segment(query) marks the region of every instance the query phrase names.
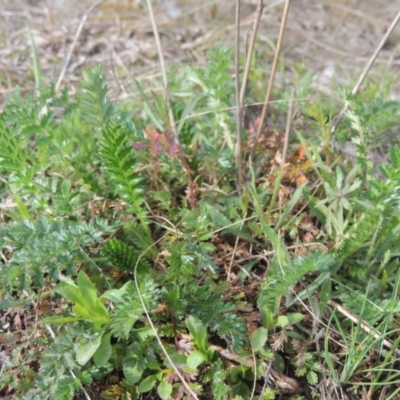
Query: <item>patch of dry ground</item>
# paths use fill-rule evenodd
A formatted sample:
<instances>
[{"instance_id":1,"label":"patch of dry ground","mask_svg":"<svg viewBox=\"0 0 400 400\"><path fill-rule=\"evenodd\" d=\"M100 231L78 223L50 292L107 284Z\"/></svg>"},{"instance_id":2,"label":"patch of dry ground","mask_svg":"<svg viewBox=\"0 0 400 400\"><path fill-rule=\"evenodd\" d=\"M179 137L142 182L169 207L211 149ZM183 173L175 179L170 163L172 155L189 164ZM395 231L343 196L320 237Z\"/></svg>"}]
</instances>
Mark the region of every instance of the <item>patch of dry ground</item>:
<instances>
[{"instance_id":1,"label":"patch of dry ground","mask_svg":"<svg viewBox=\"0 0 400 400\"><path fill-rule=\"evenodd\" d=\"M38 52L42 74L49 79L58 80L62 70L66 66L61 85L69 84L73 88L79 80L84 69L99 64L103 64L115 97L128 97L137 95L134 79L140 80L145 88L155 88L155 82L160 82L158 60L149 18L144 3L137 0L107 0L97 3L92 0L0 0L0 108L9 93L18 85L24 91L31 91L34 87L33 65L27 26L31 29ZM359 74L396 14L399 1L388 2L383 0L297 0L292 2L283 48L287 76L281 81L290 84L290 73L297 70L303 73L308 70L316 71L319 83L327 89L336 82L346 85ZM187 0L159 0L154 7L167 63L188 63L198 65L205 61L204 54L218 39L233 45L234 37L234 2L210 0L201 3ZM284 0L276 0L265 4L257 46L257 66L267 75L275 47ZM379 80L386 69L398 74L400 62L399 27L382 52L369 78ZM257 0L242 0L242 32L244 49L247 34L252 24ZM74 46L73 41L82 19L87 14L87 18ZM266 87L266 82L260 82L260 89ZM72 50L71 57L67 63L68 53ZM95 5L88 15L86 10Z\"/></svg>"}]
</instances>

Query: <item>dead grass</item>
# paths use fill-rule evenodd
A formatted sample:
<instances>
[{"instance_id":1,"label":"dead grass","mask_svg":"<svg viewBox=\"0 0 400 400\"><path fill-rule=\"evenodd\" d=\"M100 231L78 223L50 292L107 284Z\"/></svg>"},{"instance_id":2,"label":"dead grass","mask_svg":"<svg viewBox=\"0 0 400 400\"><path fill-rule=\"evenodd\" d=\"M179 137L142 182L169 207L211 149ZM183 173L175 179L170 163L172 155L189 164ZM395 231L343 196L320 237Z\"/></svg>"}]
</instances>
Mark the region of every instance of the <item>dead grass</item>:
<instances>
[{"instance_id":1,"label":"dead grass","mask_svg":"<svg viewBox=\"0 0 400 400\"><path fill-rule=\"evenodd\" d=\"M283 46L286 78L281 83L289 82L291 74L312 70L317 72L316 80L328 90L334 82L346 84L360 72L396 13L395 4L383 1L366 2L361 0L322 1L300 0L291 5ZM125 98L137 95L134 79L141 81L146 89L162 89L156 48L147 11L141 2L128 0L105 0L90 12L74 48L61 85L70 85L72 93L84 69L98 64L102 64L111 84L113 97ZM24 91L32 90L34 85L31 49L27 33L26 24L31 28L37 48L42 72L45 78L58 80L79 25L87 9L96 2L89 0L48 0L24 1L0 0L0 104L4 104L5 97L18 86ZM201 4L185 0L159 0L154 10L167 63L190 64L200 64L204 62L204 53L218 40L234 45L234 2L210 0ZM267 77L275 47L283 4L283 0L278 0L265 5L256 46L258 65L263 76ZM395 32L378 59L377 64L370 77L378 80L385 69L398 70L400 47L397 40L399 33ZM241 15L242 50L253 22L256 0L242 1ZM259 82L263 89L267 82Z\"/></svg>"}]
</instances>

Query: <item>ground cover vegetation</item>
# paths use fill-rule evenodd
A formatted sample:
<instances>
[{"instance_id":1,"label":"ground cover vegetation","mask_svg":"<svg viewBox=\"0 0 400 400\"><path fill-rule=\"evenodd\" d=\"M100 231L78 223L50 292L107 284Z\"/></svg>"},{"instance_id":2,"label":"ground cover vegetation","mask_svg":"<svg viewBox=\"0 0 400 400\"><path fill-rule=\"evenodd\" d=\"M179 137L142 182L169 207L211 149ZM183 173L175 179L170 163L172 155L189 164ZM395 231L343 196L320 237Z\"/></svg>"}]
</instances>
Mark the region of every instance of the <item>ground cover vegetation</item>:
<instances>
[{"instance_id":1,"label":"ground cover vegetation","mask_svg":"<svg viewBox=\"0 0 400 400\"><path fill-rule=\"evenodd\" d=\"M171 110L163 92L147 94L138 82L139 103L111 102L101 66L86 70L73 97L66 88L59 93L54 82L46 83L40 72L40 61L34 57L36 92L26 95L15 89L0 114L0 247L1 251L0 300L1 315L0 392L3 398L30 399L320 399L399 399L399 270L400 151L397 138L390 134L400 124L400 104L390 99L390 86L369 80L360 94L338 87L338 101L328 101L312 88L313 73L306 73L280 91L264 125L260 118L260 107L253 105L257 72L250 72L244 107L242 138L236 135L238 120L234 75L235 51L219 42L209 52L205 67L171 65L168 76ZM336 132L331 129L342 103L348 108ZM239 163L236 152L238 139L241 143Z\"/></svg>"}]
</instances>

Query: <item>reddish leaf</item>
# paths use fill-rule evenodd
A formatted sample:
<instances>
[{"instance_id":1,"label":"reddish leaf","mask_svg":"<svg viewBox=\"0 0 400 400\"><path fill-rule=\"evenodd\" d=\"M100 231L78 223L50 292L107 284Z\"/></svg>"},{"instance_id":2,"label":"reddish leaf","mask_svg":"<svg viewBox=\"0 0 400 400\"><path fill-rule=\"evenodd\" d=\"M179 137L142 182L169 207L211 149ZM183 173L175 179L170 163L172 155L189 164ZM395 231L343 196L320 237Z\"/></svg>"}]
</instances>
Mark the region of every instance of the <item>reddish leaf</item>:
<instances>
[{"instance_id":1,"label":"reddish leaf","mask_svg":"<svg viewBox=\"0 0 400 400\"><path fill-rule=\"evenodd\" d=\"M160 138L160 136L158 132L154 129L145 128L143 131L146 136L153 142L158 142Z\"/></svg>"},{"instance_id":2,"label":"reddish leaf","mask_svg":"<svg viewBox=\"0 0 400 400\"><path fill-rule=\"evenodd\" d=\"M160 141L160 136L158 132L154 129L150 129L146 128L143 132L150 140L150 152L152 156L156 156L160 154L162 147L162 145Z\"/></svg>"},{"instance_id":3,"label":"reddish leaf","mask_svg":"<svg viewBox=\"0 0 400 400\"><path fill-rule=\"evenodd\" d=\"M133 149L137 151L140 151L148 147L149 145L149 143L147 142L142 141L138 142L133 142L132 145Z\"/></svg>"},{"instance_id":4,"label":"reddish leaf","mask_svg":"<svg viewBox=\"0 0 400 400\"><path fill-rule=\"evenodd\" d=\"M160 141L163 145L164 149L169 156L173 158L177 158L179 155L180 151L180 147L174 135L171 131L166 130L161 133L160 137Z\"/></svg>"}]
</instances>

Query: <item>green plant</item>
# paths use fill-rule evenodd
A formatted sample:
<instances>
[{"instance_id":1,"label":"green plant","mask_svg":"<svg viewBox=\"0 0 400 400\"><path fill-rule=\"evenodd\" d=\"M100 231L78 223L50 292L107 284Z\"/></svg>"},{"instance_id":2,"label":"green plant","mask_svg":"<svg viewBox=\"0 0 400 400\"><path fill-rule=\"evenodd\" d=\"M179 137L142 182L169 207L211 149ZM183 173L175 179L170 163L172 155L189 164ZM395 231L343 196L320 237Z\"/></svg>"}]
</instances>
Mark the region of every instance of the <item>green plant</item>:
<instances>
[{"instance_id":1,"label":"green plant","mask_svg":"<svg viewBox=\"0 0 400 400\"><path fill-rule=\"evenodd\" d=\"M388 163L380 166L378 178L369 158L369 146L399 119L397 103L380 98L359 97L340 91L349 108L337 140L352 136L357 149L354 166L329 147L332 139L326 116L333 113L333 105L312 101L302 104L303 113L314 120L312 129L299 133L290 145L286 165L278 162L284 132L266 130L252 160L246 164L254 141L249 130L243 137L244 187L237 191L234 152L235 119L230 110L234 105L230 49L218 44L209 53L206 67L189 67L170 72L170 93L178 138L170 130L167 108L162 96L154 91L149 97L138 82L143 104L144 116L109 100L108 91L100 66L84 72L75 100L65 91L58 95L53 85L45 86L35 55L36 94L23 96L16 90L0 114L0 219L0 286L3 333L0 340L10 349L1 371L0 394L11 393L17 398L73 399L79 392L103 383L101 395L105 399L180 398L245 399L256 396L273 399L280 395L280 385L268 380L271 367L296 387L320 384L327 375L335 385L358 390L360 382L371 385L371 395L385 385L392 397L398 393L395 355L400 277L398 261L400 150L393 145ZM360 319L355 325L330 309L334 298ZM299 96L311 93L311 72L298 82ZM332 334L347 351L342 354L328 341ZM362 321L382 333L380 339L367 332ZM294 389L291 399L306 395ZM324 339L320 329L328 321ZM309 389L317 396L318 388Z\"/></svg>"}]
</instances>

